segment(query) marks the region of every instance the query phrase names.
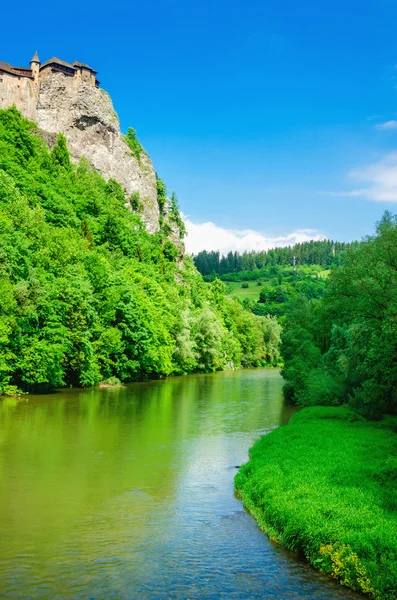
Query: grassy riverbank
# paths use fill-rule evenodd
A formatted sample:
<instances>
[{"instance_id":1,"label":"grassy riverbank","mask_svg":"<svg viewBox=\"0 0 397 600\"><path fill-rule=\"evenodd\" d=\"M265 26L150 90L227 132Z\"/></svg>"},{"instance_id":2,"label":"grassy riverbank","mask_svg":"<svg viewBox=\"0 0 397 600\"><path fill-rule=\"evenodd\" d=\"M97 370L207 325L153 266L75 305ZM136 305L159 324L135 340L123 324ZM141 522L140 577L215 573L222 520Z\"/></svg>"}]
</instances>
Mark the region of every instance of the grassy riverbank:
<instances>
[{"instance_id":1,"label":"grassy riverbank","mask_svg":"<svg viewBox=\"0 0 397 600\"><path fill-rule=\"evenodd\" d=\"M317 569L330 574L345 585L375 597L389 600L397 598L397 425L394 419L373 423L342 407L312 407L295 414L288 425L274 431L258 440L251 449L249 462L241 468L235 479L235 486L245 505L268 535L290 550L301 553Z\"/></svg>"}]
</instances>

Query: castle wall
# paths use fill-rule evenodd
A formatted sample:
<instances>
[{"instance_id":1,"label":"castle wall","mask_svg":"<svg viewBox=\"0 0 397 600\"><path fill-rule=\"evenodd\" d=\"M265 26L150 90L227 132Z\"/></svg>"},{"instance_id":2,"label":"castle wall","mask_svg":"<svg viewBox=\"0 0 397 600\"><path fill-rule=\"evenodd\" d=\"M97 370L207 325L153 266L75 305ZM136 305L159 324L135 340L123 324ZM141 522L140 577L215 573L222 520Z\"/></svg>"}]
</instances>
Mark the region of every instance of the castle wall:
<instances>
[{"instance_id":1,"label":"castle wall","mask_svg":"<svg viewBox=\"0 0 397 600\"><path fill-rule=\"evenodd\" d=\"M74 76L77 80L82 81L91 85L95 86L96 82L96 77L94 73L93 73L89 70L83 67L78 67Z\"/></svg>"},{"instance_id":2,"label":"castle wall","mask_svg":"<svg viewBox=\"0 0 397 600\"><path fill-rule=\"evenodd\" d=\"M30 79L21 75L0 72L0 108L7 108L13 105L26 117L36 122L36 110L39 94L40 82L53 76L52 70L51 66L47 66L39 71L39 65L33 63L32 68L33 76L36 76L35 80ZM82 81L95 87L95 75L86 69L78 69L74 77L66 77L72 86L77 85Z\"/></svg>"},{"instance_id":3,"label":"castle wall","mask_svg":"<svg viewBox=\"0 0 397 600\"><path fill-rule=\"evenodd\" d=\"M41 69L39 73L39 78L42 79L40 78L46 77L52 74L52 70L50 66L46 66Z\"/></svg>"},{"instance_id":4,"label":"castle wall","mask_svg":"<svg viewBox=\"0 0 397 600\"><path fill-rule=\"evenodd\" d=\"M0 108L7 108L13 105L26 117L32 120L36 120L36 109L38 98L38 85L33 82L32 80L25 77L14 76L7 73L0 73Z\"/></svg>"}]
</instances>

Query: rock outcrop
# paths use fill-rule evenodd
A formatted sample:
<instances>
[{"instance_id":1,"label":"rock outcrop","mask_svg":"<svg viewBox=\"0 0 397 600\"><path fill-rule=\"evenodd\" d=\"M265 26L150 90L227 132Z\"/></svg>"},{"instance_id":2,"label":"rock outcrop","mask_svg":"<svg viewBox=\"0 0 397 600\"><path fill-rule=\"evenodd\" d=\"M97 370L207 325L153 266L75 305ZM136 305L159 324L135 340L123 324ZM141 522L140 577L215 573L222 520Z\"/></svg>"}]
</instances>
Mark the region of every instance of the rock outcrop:
<instances>
[{"instance_id":1,"label":"rock outcrop","mask_svg":"<svg viewBox=\"0 0 397 600\"><path fill-rule=\"evenodd\" d=\"M112 178L118 181L126 191L126 202L134 191L139 193L142 208L141 213L149 232L153 233L159 230L159 209L157 199L156 175L150 158L143 151L137 159L121 135L118 117L113 107L111 99L107 92L78 79L68 77L61 73L54 73L41 80L37 87L36 100L29 95L29 103L24 94L8 95L0 105L4 108L13 104L26 116L33 119L44 132L65 134L72 159L76 162L85 156L93 167L107 180Z\"/></svg>"}]
</instances>

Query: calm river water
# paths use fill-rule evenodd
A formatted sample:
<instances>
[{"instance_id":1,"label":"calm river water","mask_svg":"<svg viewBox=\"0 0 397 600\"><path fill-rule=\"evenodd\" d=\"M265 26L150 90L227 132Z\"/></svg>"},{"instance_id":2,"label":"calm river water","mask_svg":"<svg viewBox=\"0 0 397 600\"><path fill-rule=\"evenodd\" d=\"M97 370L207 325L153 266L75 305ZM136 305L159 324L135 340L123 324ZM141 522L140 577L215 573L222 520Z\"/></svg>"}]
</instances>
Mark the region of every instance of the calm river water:
<instances>
[{"instance_id":1,"label":"calm river water","mask_svg":"<svg viewBox=\"0 0 397 600\"><path fill-rule=\"evenodd\" d=\"M276 369L262 369L183 377L153 382L132 384L123 389L81 390L0 402L0 597L20 599L151 599L314 598L341 599L356 596L320 575L269 541L233 494L234 467L247 460L247 451L256 438L286 421L289 415L283 406L281 393L282 381Z\"/></svg>"}]
</instances>

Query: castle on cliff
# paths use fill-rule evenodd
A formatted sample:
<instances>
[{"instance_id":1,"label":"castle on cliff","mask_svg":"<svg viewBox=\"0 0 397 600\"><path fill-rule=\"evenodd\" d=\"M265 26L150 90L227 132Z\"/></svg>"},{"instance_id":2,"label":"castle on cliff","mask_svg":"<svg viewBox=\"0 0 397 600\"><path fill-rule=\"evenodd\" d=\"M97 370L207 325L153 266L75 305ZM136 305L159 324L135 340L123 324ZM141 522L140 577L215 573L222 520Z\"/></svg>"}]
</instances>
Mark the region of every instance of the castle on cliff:
<instances>
[{"instance_id":1,"label":"castle on cliff","mask_svg":"<svg viewBox=\"0 0 397 600\"><path fill-rule=\"evenodd\" d=\"M108 181L115 178L125 191L127 204L132 194L138 192L142 202L141 215L150 233L159 232L160 224L156 174L150 159L145 153L141 153L139 159L126 142L125 137L121 132L118 116L114 109L110 95L100 87L96 78L97 72L86 64L78 62L69 63L54 57L41 64L37 51L30 62L30 68L13 66L5 62L0 62L0 110L5 110L13 106L25 117L37 125L37 135L43 138L51 149L55 143L59 132L65 135L72 162L77 163L83 158Z\"/></svg>"},{"instance_id":2,"label":"castle on cliff","mask_svg":"<svg viewBox=\"0 0 397 600\"><path fill-rule=\"evenodd\" d=\"M15 82L22 79L27 79L34 83L38 83L44 78L50 74L55 73L61 73L67 77L71 77L97 87L99 86L99 82L96 78L97 72L86 64L75 61L72 64L54 57L41 64L37 50L30 62L30 68L12 66L8 63L0 61L0 86Z\"/></svg>"}]
</instances>

